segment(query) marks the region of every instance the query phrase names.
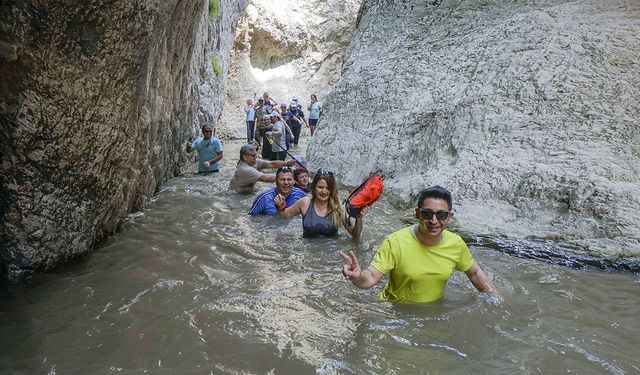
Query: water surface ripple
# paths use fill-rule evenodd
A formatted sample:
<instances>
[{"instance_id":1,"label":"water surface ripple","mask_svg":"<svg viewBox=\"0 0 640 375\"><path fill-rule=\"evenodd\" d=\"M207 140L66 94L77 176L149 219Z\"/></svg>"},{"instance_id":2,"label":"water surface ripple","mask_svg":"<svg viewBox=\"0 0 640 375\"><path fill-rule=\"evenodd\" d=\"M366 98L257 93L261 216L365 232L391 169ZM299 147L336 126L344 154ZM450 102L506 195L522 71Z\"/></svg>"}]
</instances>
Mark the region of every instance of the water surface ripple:
<instances>
[{"instance_id":1,"label":"water surface ripple","mask_svg":"<svg viewBox=\"0 0 640 375\"><path fill-rule=\"evenodd\" d=\"M444 301L420 305L395 305L377 300L379 289L360 291L341 279L338 249L353 249L368 263L384 235L405 225L407 212L398 212L382 199L369 214L361 243L355 244L343 234L338 240L302 238L300 218L286 222L276 218L251 218L245 214L253 198L226 192L239 144L228 144L221 174L203 177L187 175L172 180L142 212L130 216L122 230L104 243L90 258L52 274L43 275L18 294L0 301L0 374L413 374L436 373L539 374L577 373L640 374L638 351L640 347L640 278L633 273L570 269L529 259L517 258L474 244L470 250L506 297L505 305L500 306L477 294L463 274L456 274L449 283Z\"/></svg>"}]
</instances>

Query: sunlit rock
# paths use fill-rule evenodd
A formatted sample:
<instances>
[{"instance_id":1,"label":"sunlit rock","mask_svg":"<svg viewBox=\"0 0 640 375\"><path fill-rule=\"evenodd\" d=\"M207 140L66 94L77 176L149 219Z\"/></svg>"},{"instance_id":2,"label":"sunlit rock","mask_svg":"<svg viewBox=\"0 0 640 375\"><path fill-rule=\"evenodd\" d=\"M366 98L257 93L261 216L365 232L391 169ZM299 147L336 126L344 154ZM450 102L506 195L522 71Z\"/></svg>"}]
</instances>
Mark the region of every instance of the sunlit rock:
<instances>
[{"instance_id":1,"label":"sunlit rock","mask_svg":"<svg viewBox=\"0 0 640 375\"><path fill-rule=\"evenodd\" d=\"M379 169L386 177L387 190L409 204L422 187L439 184L453 190L460 230L484 236L551 241L579 254L603 257L614 260L620 257L638 260L640 253L640 69L640 8L636 2L622 1L411 1L397 2L366 0L359 14L357 29L346 55L340 79L325 101L325 112L309 150L308 159L314 167L320 166L338 171L346 183L355 184L370 172Z\"/></svg>"},{"instance_id":2,"label":"sunlit rock","mask_svg":"<svg viewBox=\"0 0 640 375\"><path fill-rule=\"evenodd\" d=\"M289 102L295 95L306 109L310 94L315 93L322 101L326 93L339 77L343 56L355 26L356 17L361 0L346 0L310 1L306 0L266 1L250 1L244 18L239 22L234 49L230 61L227 99L218 130L220 134L231 137L244 138L246 134L243 109L246 101L267 92L278 102Z\"/></svg>"}]
</instances>

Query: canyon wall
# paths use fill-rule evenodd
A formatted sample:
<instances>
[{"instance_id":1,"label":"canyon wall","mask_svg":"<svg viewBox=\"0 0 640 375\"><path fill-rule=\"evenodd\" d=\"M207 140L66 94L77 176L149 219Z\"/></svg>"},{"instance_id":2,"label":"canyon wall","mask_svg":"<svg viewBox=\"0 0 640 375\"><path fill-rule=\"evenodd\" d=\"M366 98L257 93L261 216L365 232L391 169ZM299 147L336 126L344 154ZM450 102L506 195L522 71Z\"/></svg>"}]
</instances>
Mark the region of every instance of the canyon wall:
<instances>
[{"instance_id":1,"label":"canyon wall","mask_svg":"<svg viewBox=\"0 0 640 375\"><path fill-rule=\"evenodd\" d=\"M467 0L419 1L365 0L359 13L357 27L343 64L342 75L325 101L325 112L307 152L310 165L338 171L345 182L354 185L371 171L378 170L385 176L388 190L408 207L421 188L438 184L453 190L459 229L479 239L488 238L509 248L524 246L537 251L602 260L602 264L639 269L640 251L640 5L637 1L611 0L574 2L566 1L489 1Z\"/></svg>"},{"instance_id":2,"label":"canyon wall","mask_svg":"<svg viewBox=\"0 0 640 375\"><path fill-rule=\"evenodd\" d=\"M227 97L218 130L220 135L236 138L246 138L244 107L246 101L267 92L277 101L289 103L293 96L297 97L305 112L311 94L315 93L322 102L325 95L340 76L342 59L355 27L356 18L361 0L339 0L315 1L299 0L261 1L255 0L249 2L245 15L240 21L230 62Z\"/></svg>"},{"instance_id":3,"label":"canyon wall","mask_svg":"<svg viewBox=\"0 0 640 375\"><path fill-rule=\"evenodd\" d=\"M198 133L201 124L218 122L225 95L225 77L238 19L246 7L246 1L217 0L187 1L128 0L115 2L35 1L1 1L0 6L0 173L0 272L3 278L16 281L34 271L48 270L61 262L89 252L96 243L116 230L126 215L137 209L156 192L161 183L179 173L186 157L183 148L187 138Z\"/></svg>"}]
</instances>

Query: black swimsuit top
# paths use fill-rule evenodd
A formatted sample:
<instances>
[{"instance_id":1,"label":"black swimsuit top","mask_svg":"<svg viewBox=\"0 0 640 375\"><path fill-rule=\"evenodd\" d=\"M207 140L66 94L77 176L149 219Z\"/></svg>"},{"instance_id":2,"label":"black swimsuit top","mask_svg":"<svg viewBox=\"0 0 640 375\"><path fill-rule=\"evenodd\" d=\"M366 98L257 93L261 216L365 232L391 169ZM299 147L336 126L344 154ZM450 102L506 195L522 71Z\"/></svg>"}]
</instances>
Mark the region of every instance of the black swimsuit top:
<instances>
[{"instance_id":1,"label":"black swimsuit top","mask_svg":"<svg viewBox=\"0 0 640 375\"><path fill-rule=\"evenodd\" d=\"M302 220L303 228L303 237L312 237L323 236L332 237L338 235L338 229L332 222L329 217L322 217L317 215L313 200L311 200L310 205Z\"/></svg>"}]
</instances>

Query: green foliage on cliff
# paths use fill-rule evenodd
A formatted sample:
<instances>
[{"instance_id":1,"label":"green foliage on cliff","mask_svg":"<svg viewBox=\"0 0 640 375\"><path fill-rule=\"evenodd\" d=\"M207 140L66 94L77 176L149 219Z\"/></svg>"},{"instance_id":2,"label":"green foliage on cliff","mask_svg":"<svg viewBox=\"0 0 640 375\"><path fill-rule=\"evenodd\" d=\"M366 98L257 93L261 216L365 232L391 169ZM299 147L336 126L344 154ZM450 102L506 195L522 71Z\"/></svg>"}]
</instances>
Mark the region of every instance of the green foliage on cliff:
<instances>
[{"instance_id":1,"label":"green foliage on cliff","mask_svg":"<svg viewBox=\"0 0 640 375\"><path fill-rule=\"evenodd\" d=\"M218 76L222 73L222 70L215 55L212 55L210 59L211 63L212 69L215 75Z\"/></svg>"},{"instance_id":2,"label":"green foliage on cliff","mask_svg":"<svg viewBox=\"0 0 640 375\"><path fill-rule=\"evenodd\" d=\"M217 17L219 13L219 0L209 0L209 9L211 18L217 18Z\"/></svg>"}]
</instances>

